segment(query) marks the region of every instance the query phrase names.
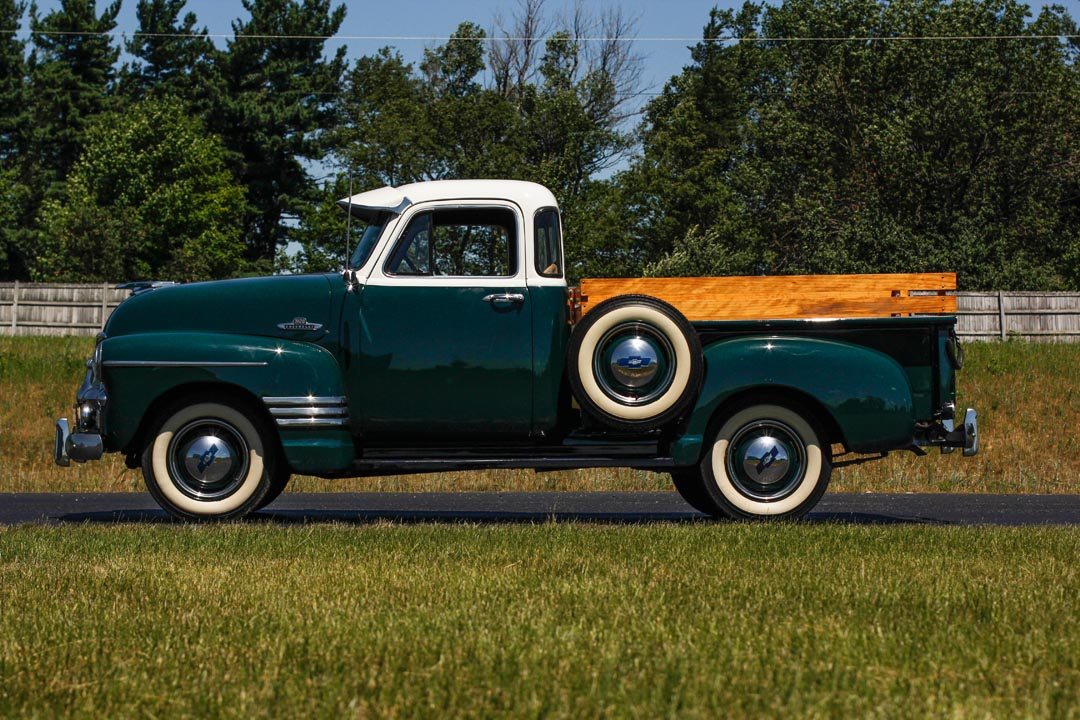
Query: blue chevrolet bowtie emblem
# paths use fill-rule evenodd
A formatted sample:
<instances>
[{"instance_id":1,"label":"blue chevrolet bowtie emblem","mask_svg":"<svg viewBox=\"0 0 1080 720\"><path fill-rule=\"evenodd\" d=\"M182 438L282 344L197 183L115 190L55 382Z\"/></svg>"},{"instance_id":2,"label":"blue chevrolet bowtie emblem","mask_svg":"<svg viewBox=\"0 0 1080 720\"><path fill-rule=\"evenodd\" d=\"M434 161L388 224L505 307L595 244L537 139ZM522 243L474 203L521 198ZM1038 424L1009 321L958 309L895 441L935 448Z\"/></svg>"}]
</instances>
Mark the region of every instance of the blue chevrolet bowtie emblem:
<instances>
[{"instance_id":1,"label":"blue chevrolet bowtie emblem","mask_svg":"<svg viewBox=\"0 0 1080 720\"><path fill-rule=\"evenodd\" d=\"M778 448L774 446L760 459L755 469L758 474L759 474L772 465L779 453Z\"/></svg>"},{"instance_id":2,"label":"blue chevrolet bowtie emblem","mask_svg":"<svg viewBox=\"0 0 1080 720\"><path fill-rule=\"evenodd\" d=\"M215 443L210 449L203 453L197 466L198 472L203 473L213 462L218 451L218 447Z\"/></svg>"},{"instance_id":3,"label":"blue chevrolet bowtie emblem","mask_svg":"<svg viewBox=\"0 0 1080 720\"><path fill-rule=\"evenodd\" d=\"M647 367L652 363L652 358L639 356L630 356L617 360L617 365L621 367L634 368L642 368Z\"/></svg>"}]
</instances>

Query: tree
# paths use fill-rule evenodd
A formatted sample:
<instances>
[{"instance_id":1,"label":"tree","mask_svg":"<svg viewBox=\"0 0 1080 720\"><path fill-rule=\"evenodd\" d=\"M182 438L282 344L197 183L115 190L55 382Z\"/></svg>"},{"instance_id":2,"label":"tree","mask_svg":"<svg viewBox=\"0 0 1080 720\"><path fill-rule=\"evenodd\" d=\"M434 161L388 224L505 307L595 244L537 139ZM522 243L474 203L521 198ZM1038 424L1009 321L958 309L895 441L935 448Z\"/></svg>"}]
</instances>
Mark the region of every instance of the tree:
<instances>
[{"instance_id":1,"label":"tree","mask_svg":"<svg viewBox=\"0 0 1080 720\"><path fill-rule=\"evenodd\" d=\"M333 100L339 88L345 65L343 46L329 60L323 57L324 42L316 38L335 35L346 13L343 5L332 9L330 0L244 0L243 4L251 17L233 22L234 37L222 62L225 90L210 122L236 157L236 176L248 189L249 210L243 225L249 260L259 261L269 270L279 248L289 242L291 229L287 216L296 215L316 190L303 162L322 159L325 151L326 137L335 117Z\"/></svg>"},{"instance_id":2,"label":"tree","mask_svg":"<svg viewBox=\"0 0 1080 720\"><path fill-rule=\"evenodd\" d=\"M543 44L533 41L535 35L559 24L543 16L543 1L525 0L510 26L501 25L490 56L485 58L486 33L474 22L461 23L446 44L426 50L419 72L387 48L359 60L350 74L340 107L342 128L335 134L336 160L345 176L355 179L356 190L432 179L489 177L530 180L550 186L567 210L564 225L577 244L595 235L587 231L596 198L606 196L594 177L617 162L631 147L630 135L620 128L627 115L628 92L634 88L641 70L628 42L634 25L615 10L594 19L579 11ZM573 260L599 257L592 244L581 244ZM487 59L494 79L488 87L479 81ZM609 40L595 48L587 39L592 35L608 33ZM307 246L303 257L329 256ZM587 193L591 210L583 210Z\"/></svg>"},{"instance_id":3,"label":"tree","mask_svg":"<svg viewBox=\"0 0 1080 720\"><path fill-rule=\"evenodd\" d=\"M0 35L0 279L5 280L21 276L22 256L18 246L20 216L23 214L28 192L17 171L21 150L25 150L25 134L28 124L26 109L26 93L25 42L13 32ZM0 27L18 32L26 7L25 3L14 0L0 0Z\"/></svg>"},{"instance_id":4,"label":"tree","mask_svg":"<svg viewBox=\"0 0 1080 720\"><path fill-rule=\"evenodd\" d=\"M703 42L693 50L693 61L649 107L643 132L643 157L619 181L627 190L637 238L654 242L659 257L666 247L673 254L652 268L658 272L872 272L957 270L962 288L1057 289L1080 286L1076 261L1080 227L1077 189L1080 178L1080 86L1071 45L1046 36L1075 34L1075 23L1059 9L1045 9L1032 21L1027 7L1011 0L904 0L886 3L875 0L789 0L767 10L747 3L739 12L712 11ZM722 37L762 38L819 37L837 41L791 42L768 39L723 43ZM888 37L1003 37L1008 39L891 41Z\"/></svg>"},{"instance_id":5,"label":"tree","mask_svg":"<svg viewBox=\"0 0 1080 720\"><path fill-rule=\"evenodd\" d=\"M196 14L189 12L180 17L187 0L139 0L136 9L138 28L125 47L135 60L125 67L121 83L126 93L138 99L151 94L160 96L170 95L182 98L200 111L205 111L221 89L214 62L218 55L204 28L198 29Z\"/></svg>"},{"instance_id":6,"label":"tree","mask_svg":"<svg viewBox=\"0 0 1080 720\"><path fill-rule=\"evenodd\" d=\"M120 0L108 5L99 17L94 0L61 0L60 7L39 18L36 7L31 7L30 20L34 47L30 62L30 78L33 89L31 110L33 114L32 154L44 172L43 181L61 181L68 173L81 153L84 131L93 117L104 110L119 51L108 34L115 29Z\"/></svg>"},{"instance_id":7,"label":"tree","mask_svg":"<svg viewBox=\"0 0 1080 720\"><path fill-rule=\"evenodd\" d=\"M104 115L87 131L86 150L69 176L62 196L45 201L41 209L39 253L31 270L36 281L114 281L144 279L196 280L236 276L246 270L241 229L245 209L244 188L234 183L226 164L226 151L220 139L207 133L201 122L187 114L180 100L146 100L118 113Z\"/></svg>"},{"instance_id":8,"label":"tree","mask_svg":"<svg viewBox=\"0 0 1080 720\"><path fill-rule=\"evenodd\" d=\"M19 141L19 131L25 123L25 101L26 97L25 78L26 71L24 57L26 43L17 36L26 7L26 3L16 0L0 0L0 26L5 30L11 30L0 35L0 166L7 166L13 160Z\"/></svg>"}]
</instances>

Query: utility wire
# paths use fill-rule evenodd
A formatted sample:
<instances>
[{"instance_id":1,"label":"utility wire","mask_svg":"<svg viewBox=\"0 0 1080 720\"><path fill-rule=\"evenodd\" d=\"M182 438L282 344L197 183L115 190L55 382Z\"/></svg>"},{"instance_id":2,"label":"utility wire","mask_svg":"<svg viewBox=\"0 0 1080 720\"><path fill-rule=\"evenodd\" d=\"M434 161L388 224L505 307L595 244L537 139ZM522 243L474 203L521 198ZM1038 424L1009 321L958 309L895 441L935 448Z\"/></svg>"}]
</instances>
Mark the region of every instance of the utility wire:
<instances>
[{"instance_id":1,"label":"utility wire","mask_svg":"<svg viewBox=\"0 0 1080 720\"><path fill-rule=\"evenodd\" d=\"M664 36L630 37L582 37L573 39L579 42L686 42L745 43L779 43L909 42L1020 40L1065 40L1080 39L1080 34L1015 34L1011 35L941 35L919 36L809 36L805 37L725 36L712 38ZM88 31L28 30L29 35L168 38L252 40L296 40L352 42L357 41L440 42L464 41L468 42L545 41L550 37L524 37L502 36L471 38L444 36L378 35L296 35L213 33L161 33L110 31L92 32ZM20 34L20 30L4 29L0 33L11 35Z\"/></svg>"}]
</instances>

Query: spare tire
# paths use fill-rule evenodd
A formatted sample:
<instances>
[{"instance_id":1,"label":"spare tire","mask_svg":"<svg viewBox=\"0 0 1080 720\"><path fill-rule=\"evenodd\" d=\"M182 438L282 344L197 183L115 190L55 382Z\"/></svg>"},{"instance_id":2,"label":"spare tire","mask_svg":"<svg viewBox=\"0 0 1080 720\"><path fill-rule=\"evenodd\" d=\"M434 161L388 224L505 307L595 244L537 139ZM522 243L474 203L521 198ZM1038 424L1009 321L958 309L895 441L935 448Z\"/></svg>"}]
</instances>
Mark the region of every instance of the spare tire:
<instances>
[{"instance_id":1,"label":"spare tire","mask_svg":"<svg viewBox=\"0 0 1080 720\"><path fill-rule=\"evenodd\" d=\"M696 398L703 374L703 362L700 341L694 328L673 306L655 298L642 295L623 295L606 300L588 312L575 328L569 342L567 368L572 391L582 409L607 426L624 431L642 431L660 427L682 415Z\"/></svg>"}]
</instances>

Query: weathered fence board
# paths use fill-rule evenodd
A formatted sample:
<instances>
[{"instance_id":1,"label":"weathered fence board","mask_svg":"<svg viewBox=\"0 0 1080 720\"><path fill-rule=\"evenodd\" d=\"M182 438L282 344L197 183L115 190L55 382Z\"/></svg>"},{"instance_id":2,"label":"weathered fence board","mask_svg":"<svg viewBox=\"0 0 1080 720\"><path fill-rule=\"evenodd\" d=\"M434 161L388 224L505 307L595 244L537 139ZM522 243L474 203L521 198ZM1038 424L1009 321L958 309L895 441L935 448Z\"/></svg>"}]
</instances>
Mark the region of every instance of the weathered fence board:
<instances>
[{"instance_id":1,"label":"weathered fence board","mask_svg":"<svg viewBox=\"0 0 1080 720\"><path fill-rule=\"evenodd\" d=\"M969 340L997 340L1014 337L1038 341L1080 342L1080 293L1028 292L960 292L956 294L959 336ZM129 295L128 290L118 290L111 284L50 284L0 283L0 335L94 335L100 330L111 311Z\"/></svg>"}]
</instances>

